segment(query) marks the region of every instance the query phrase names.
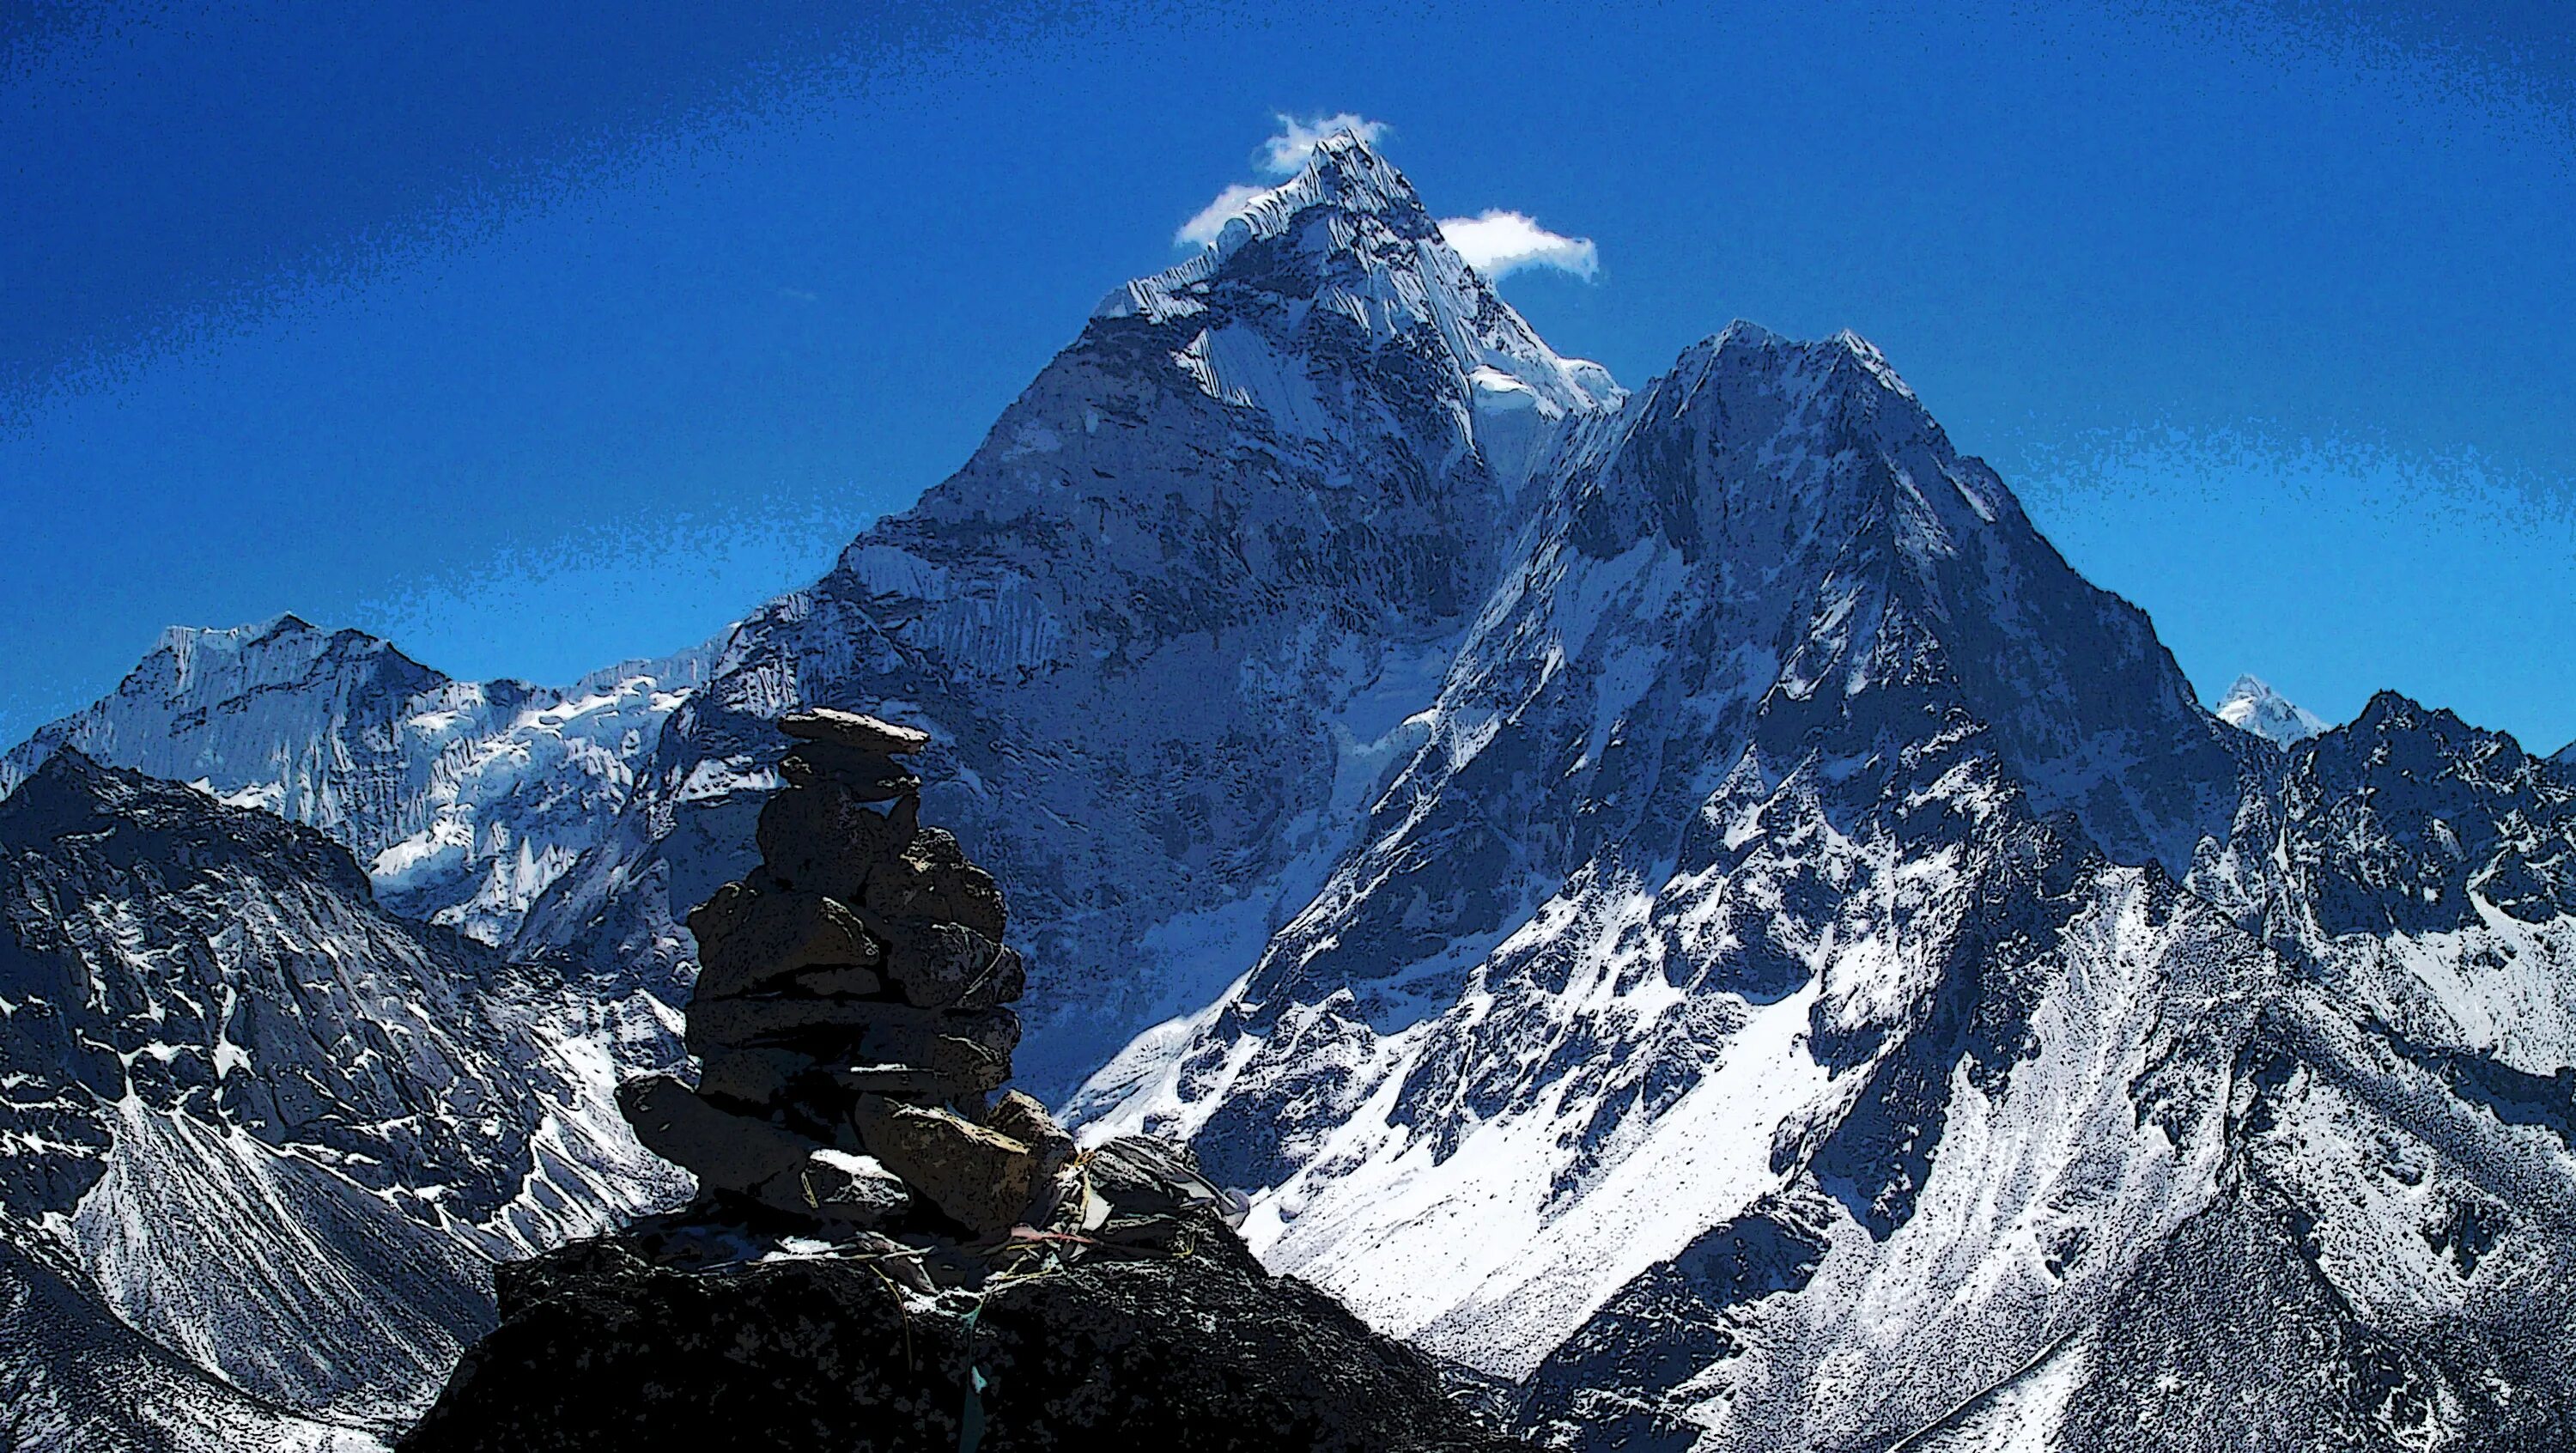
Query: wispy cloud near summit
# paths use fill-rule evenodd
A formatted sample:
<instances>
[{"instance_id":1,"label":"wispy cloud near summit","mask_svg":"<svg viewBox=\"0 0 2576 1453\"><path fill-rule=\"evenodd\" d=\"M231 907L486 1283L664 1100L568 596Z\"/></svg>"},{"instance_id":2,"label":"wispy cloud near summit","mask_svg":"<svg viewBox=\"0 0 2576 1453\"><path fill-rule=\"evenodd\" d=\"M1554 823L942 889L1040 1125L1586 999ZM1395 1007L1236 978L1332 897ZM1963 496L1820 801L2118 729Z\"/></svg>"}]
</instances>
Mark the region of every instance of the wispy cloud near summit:
<instances>
[{"instance_id":1,"label":"wispy cloud near summit","mask_svg":"<svg viewBox=\"0 0 2576 1453\"><path fill-rule=\"evenodd\" d=\"M1285 179L1301 170L1324 139L1346 131L1373 146L1393 131L1390 125L1348 112L1304 119L1284 112L1274 114L1280 129L1262 143L1255 153L1255 168L1268 176ZM1203 246L1213 244L1227 222L1276 188L1234 183L1224 188L1209 204L1181 225L1174 235L1175 244Z\"/></svg>"},{"instance_id":2,"label":"wispy cloud near summit","mask_svg":"<svg viewBox=\"0 0 2576 1453\"><path fill-rule=\"evenodd\" d=\"M1212 245L1226 222L1275 189L1235 183L1226 187L1205 207L1181 225L1174 237L1175 245Z\"/></svg>"},{"instance_id":3,"label":"wispy cloud near summit","mask_svg":"<svg viewBox=\"0 0 2576 1453\"><path fill-rule=\"evenodd\" d=\"M1592 239L1563 236L1545 229L1524 213L1499 209L1486 211L1476 217L1444 219L1439 224L1446 240L1472 267L1494 282L1514 272L1535 267L1557 269L1591 281L1598 271L1598 250Z\"/></svg>"},{"instance_id":4,"label":"wispy cloud near summit","mask_svg":"<svg viewBox=\"0 0 2576 1453\"><path fill-rule=\"evenodd\" d=\"M1550 268L1590 280L1598 274L1598 250L1592 239L1555 234L1517 210L1491 209L1477 216L1446 219L1438 224L1450 245L1491 282L1529 268ZM1375 147L1394 131L1390 125L1349 112L1304 118L1283 112L1274 114L1279 129L1255 151L1255 167L1268 176L1285 179L1302 170L1323 140L1345 131ZM1226 223L1276 190L1276 186L1230 184L1175 232L1175 245L1206 246L1216 242Z\"/></svg>"}]
</instances>

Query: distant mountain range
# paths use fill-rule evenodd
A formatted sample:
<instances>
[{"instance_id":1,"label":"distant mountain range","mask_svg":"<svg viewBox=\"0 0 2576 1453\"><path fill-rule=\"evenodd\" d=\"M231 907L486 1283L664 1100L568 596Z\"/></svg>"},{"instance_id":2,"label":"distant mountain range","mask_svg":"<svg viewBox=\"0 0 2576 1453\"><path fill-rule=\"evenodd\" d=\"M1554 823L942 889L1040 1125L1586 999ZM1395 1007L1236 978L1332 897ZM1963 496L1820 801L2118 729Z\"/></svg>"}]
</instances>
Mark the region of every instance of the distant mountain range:
<instances>
[{"instance_id":1,"label":"distant mountain range","mask_svg":"<svg viewBox=\"0 0 2576 1453\"><path fill-rule=\"evenodd\" d=\"M0 960L0 996L65 1005L82 978L124 984L77 1029L5 1041L51 1118L0 1142L16 1271L61 1310L4 1375L67 1389L96 1337L155 1406L197 1407L215 1377L256 1417L387 1428L485 1312L468 1266L676 1192L594 1108L619 1070L669 1063L695 950L678 916L745 866L790 706L845 705L925 728L933 812L1005 883L1033 969L1022 1073L1089 1127L1184 1135L1219 1177L1254 1191L1254 1248L1393 1331L1515 1387L1521 1430L1561 1447L1734 1450L2517 1448L2576 1445L2576 771L2393 694L2333 729L2248 678L2206 711L2141 610L2083 580L1863 339L1796 342L1738 322L1633 391L1549 348L1448 246L1402 175L1344 135L1186 264L1112 292L955 475L709 649L558 690L448 681L371 638L302 624L171 634L114 695L8 756L0 821L108 818L131 863L7 839L53 888L8 899L20 957ZM298 1297L282 1270L245 1295L351 1349L327 1371L276 1353L269 1322L182 1316L161 1293L215 1235L152 1214L153 1154L221 1143L181 1161L219 1214L367 1285L387 1327ZM333 965L325 1033L283 1033L310 994L316 953ZM328 1176L310 1201L251 1195L277 1176ZM136 888L214 866L220 883L176 895ZM418 1255L378 1277L374 1226Z\"/></svg>"},{"instance_id":2,"label":"distant mountain range","mask_svg":"<svg viewBox=\"0 0 2576 1453\"><path fill-rule=\"evenodd\" d=\"M61 746L161 777L200 785L236 805L255 806L322 830L357 854L389 905L498 945L514 934L530 903L607 829L633 786L634 773L680 696L706 678L713 646L658 661L626 663L551 692L513 681L460 682L420 665L384 641L353 630L326 632L290 615L229 631L173 627L109 697L42 730L0 758L0 795L6 795Z\"/></svg>"}]
</instances>

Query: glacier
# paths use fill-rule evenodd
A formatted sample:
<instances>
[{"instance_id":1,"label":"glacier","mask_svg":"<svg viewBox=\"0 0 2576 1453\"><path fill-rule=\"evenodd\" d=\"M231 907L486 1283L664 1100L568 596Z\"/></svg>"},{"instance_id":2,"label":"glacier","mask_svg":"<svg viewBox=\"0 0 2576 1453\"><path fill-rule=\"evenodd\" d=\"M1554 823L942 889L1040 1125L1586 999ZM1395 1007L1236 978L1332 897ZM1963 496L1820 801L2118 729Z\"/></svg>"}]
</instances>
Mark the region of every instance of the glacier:
<instances>
[{"instance_id":1,"label":"glacier","mask_svg":"<svg viewBox=\"0 0 2576 1453\"><path fill-rule=\"evenodd\" d=\"M377 891L401 910L496 944L507 941L536 897L594 842L632 789L635 765L658 738L661 723L705 673L713 646L607 668L567 687L549 690L514 681L462 682L411 660L390 643L356 630L323 631L291 614L231 629L172 627L109 696L0 755L0 797L6 797L60 748L196 786L234 805L257 807L326 832L368 863Z\"/></svg>"}]
</instances>

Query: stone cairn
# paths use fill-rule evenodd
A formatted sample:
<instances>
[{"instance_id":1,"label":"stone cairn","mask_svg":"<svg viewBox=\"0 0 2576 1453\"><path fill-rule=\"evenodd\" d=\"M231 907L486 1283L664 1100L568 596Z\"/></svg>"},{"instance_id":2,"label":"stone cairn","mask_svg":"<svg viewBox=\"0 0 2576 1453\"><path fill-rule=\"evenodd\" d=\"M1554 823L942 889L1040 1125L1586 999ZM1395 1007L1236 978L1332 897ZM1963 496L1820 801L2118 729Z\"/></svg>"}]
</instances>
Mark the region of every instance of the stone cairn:
<instances>
[{"instance_id":1,"label":"stone cairn","mask_svg":"<svg viewBox=\"0 0 2576 1453\"><path fill-rule=\"evenodd\" d=\"M778 724L796 743L781 764L787 785L766 804L757 824L761 866L688 914L702 961L685 1037L704 1067L696 1089L667 1074L627 1082L619 1104L646 1147L696 1173L703 1197L687 1218L766 1224L860 1249L934 1248L954 1277L980 1274L957 1250L1008 1246L1014 1228L1081 1227L1093 1168L1036 1100L1004 1092L1021 1027L1011 1006L1025 988L1021 957L1004 944L1005 906L993 878L965 859L953 835L918 824L920 778L897 763L927 746L927 734L854 713L819 708L789 715ZM1162 1195L1191 1194L1196 1176L1178 1162L1141 1176ZM1115 1157L1096 1168L1104 1185L1121 1181Z\"/></svg>"}]
</instances>

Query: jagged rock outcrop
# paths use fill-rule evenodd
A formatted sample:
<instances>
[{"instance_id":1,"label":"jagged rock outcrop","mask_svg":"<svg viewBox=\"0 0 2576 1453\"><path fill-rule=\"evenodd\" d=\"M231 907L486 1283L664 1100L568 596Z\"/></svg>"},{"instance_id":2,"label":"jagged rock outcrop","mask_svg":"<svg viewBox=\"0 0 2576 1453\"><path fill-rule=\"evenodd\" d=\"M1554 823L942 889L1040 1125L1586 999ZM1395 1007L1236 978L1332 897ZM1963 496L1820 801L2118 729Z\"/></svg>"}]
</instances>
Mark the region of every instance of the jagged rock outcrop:
<instances>
[{"instance_id":1,"label":"jagged rock outcrop","mask_svg":"<svg viewBox=\"0 0 2576 1453\"><path fill-rule=\"evenodd\" d=\"M821 710L785 715L787 786L762 813L762 866L691 914L717 992L690 1005L689 1041L709 1067L696 1090L666 1075L629 1082L619 1099L644 1142L696 1172L705 1193L688 1211L502 1271L503 1325L465 1358L439 1403L401 1445L412 1453L812 1445L862 1453L1134 1446L1200 1449L1460 1450L1511 1447L1447 1392L1431 1362L1373 1332L1314 1288L1266 1274L1233 1232L1243 1202L1209 1184L1177 1146L1126 1136L1080 1153L1033 1098L1006 1092L1022 976L996 885L919 817L919 781L893 760L920 751L927 735L856 714Z\"/></svg>"}]
</instances>

